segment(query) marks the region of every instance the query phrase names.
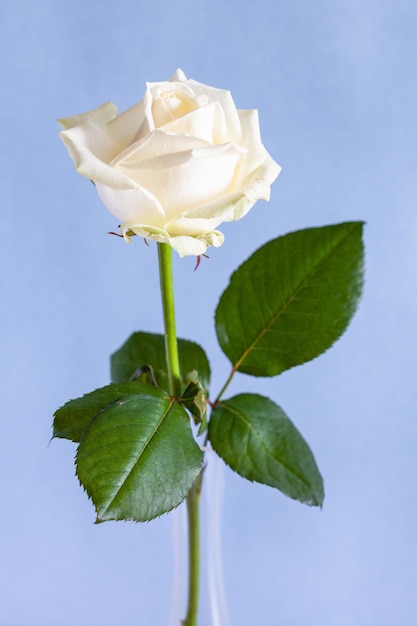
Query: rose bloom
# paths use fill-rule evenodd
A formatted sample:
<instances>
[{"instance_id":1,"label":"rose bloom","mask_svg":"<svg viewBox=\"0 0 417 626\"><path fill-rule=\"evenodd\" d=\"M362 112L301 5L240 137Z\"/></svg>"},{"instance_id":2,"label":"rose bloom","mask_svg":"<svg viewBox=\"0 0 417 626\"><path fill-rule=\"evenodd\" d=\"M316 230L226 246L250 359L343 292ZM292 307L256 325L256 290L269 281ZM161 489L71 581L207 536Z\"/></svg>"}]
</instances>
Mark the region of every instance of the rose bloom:
<instances>
[{"instance_id":1,"label":"rose bloom","mask_svg":"<svg viewBox=\"0 0 417 626\"><path fill-rule=\"evenodd\" d=\"M144 99L120 115L116 106L111 101L89 112L59 120L63 129L60 133L78 172L92 180L103 203L120 221L121 233L128 242L133 234L159 242L168 243L182 256L203 254L209 246L220 247L225 237L216 228L223 222L235 221L243 217L258 199L270 200L270 186L280 172L280 166L274 162L262 144L256 110L237 110L229 91L214 88L186 78L182 70L177 70L168 82L147 83Z\"/></svg>"}]
</instances>

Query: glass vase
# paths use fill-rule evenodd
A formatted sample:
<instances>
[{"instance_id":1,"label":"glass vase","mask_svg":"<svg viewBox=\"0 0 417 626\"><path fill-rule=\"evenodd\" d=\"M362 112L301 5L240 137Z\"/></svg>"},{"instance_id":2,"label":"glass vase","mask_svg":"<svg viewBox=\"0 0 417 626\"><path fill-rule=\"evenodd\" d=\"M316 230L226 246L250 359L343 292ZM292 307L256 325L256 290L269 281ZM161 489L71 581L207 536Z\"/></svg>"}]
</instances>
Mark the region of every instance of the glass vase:
<instances>
[{"instance_id":1,"label":"glass vase","mask_svg":"<svg viewBox=\"0 0 417 626\"><path fill-rule=\"evenodd\" d=\"M197 626L230 626L228 615L223 577L221 537L221 525L224 496L224 462L209 448L205 456L205 467L203 477L200 504L200 587L199 606ZM169 626L182 626L182 621L186 614L188 587L188 535L186 502L173 512L174 578L172 600L169 622Z\"/></svg>"}]
</instances>

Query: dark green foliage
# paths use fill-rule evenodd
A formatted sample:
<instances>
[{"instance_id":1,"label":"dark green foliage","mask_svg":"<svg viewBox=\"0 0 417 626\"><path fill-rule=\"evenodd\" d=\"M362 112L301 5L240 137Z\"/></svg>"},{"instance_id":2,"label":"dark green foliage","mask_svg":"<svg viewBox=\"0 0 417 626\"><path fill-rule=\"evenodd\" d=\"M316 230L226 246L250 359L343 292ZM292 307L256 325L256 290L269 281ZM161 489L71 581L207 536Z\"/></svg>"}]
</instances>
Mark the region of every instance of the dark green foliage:
<instances>
[{"instance_id":1,"label":"dark green foliage","mask_svg":"<svg viewBox=\"0 0 417 626\"><path fill-rule=\"evenodd\" d=\"M298 231L271 241L260 248L233 274L229 285L221 297L216 313L216 327L219 344L236 370L255 376L274 376L287 369L313 359L328 349L344 332L356 309L362 291L363 275L363 265L362 222L353 222Z\"/></svg>"},{"instance_id":2,"label":"dark green foliage","mask_svg":"<svg viewBox=\"0 0 417 626\"><path fill-rule=\"evenodd\" d=\"M321 506L324 498L323 481L310 448L292 423L281 409L269 399L256 394L242 394L217 404L212 414L209 424L210 439L214 449L231 468L247 479L275 487L288 496L305 504Z\"/></svg>"}]
</instances>

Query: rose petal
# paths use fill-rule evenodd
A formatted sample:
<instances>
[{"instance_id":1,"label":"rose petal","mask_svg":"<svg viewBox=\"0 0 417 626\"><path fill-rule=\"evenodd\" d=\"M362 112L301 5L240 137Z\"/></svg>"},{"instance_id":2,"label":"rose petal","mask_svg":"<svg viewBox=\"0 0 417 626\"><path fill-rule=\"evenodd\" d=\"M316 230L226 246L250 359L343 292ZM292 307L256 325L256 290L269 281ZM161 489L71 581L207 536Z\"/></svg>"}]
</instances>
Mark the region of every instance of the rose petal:
<instances>
[{"instance_id":1,"label":"rose petal","mask_svg":"<svg viewBox=\"0 0 417 626\"><path fill-rule=\"evenodd\" d=\"M240 110L239 114L242 130L242 138L241 145L247 148L248 152L244 163L242 163L242 170L237 174L236 185L238 186L242 185L249 174L257 169L266 160L273 161L266 151L261 140L258 116L257 110Z\"/></svg>"},{"instance_id":2,"label":"rose petal","mask_svg":"<svg viewBox=\"0 0 417 626\"><path fill-rule=\"evenodd\" d=\"M198 256L204 254L209 246L220 247L225 239L222 233L218 231L214 231L205 234L199 237L178 236L170 237L169 243L172 247L181 257L193 255Z\"/></svg>"},{"instance_id":3,"label":"rose petal","mask_svg":"<svg viewBox=\"0 0 417 626\"><path fill-rule=\"evenodd\" d=\"M100 182L114 188L123 189L135 188L139 186L130 178L124 175L106 164L119 152L119 145L97 126L89 121L84 121L79 125L64 131L60 131L59 135L66 146L69 153L74 162L78 172L97 183Z\"/></svg>"},{"instance_id":4,"label":"rose petal","mask_svg":"<svg viewBox=\"0 0 417 626\"><path fill-rule=\"evenodd\" d=\"M255 202L250 202L242 192L238 192L221 198L218 200L202 206L197 209L193 209L167 222L166 227L172 234L177 234L181 233L193 236L197 236L201 234L214 229L223 222L235 221L248 212Z\"/></svg>"},{"instance_id":5,"label":"rose petal","mask_svg":"<svg viewBox=\"0 0 417 626\"><path fill-rule=\"evenodd\" d=\"M163 209L157 199L145 189L138 187L134 189L115 189L99 183L96 186L97 193L110 212L122 222L128 224L148 224L158 228L163 228L167 220Z\"/></svg>"},{"instance_id":6,"label":"rose petal","mask_svg":"<svg viewBox=\"0 0 417 626\"><path fill-rule=\"evenodd\" d=\"M215 230L212 231L207 233L205 233L203 237L206 242L208 246L219 247L223 244L224 240L224 236L222 232Z\"/></svg>"},{"instance_id":7,"label":"rose petal","mask_svg":"<svg viewBox=\"0 0 417 626\"><path fill-rule=\"evenodd\" d=\"M155 128L160 128L164 126L168 123L176 119L184 116L197 109L199 105L197 101L192 94L185 93L183 89L174 89L174 83L172 91L163 91L159 89L152 94L153 99L152 106L152 115Z\"/></svg>"},{"instance_id":8,"label":"rose petal","mask_svg":"<svg viewBox=\"0 0 417 626\"><path fill-rule=\"evenodd\" d=\"M107 132L112 138L120 144L122 150L128 145L137 134L139 129L143 128L143 123L145 119L144 110L144 103L141 101L128 109L110 121L107 126Z\"/></svg>"},{"instance_id":9,"label":"rose petal","mask_svg":"<svg viewBox=\"0 0 417 626\"><path fill-rule=\"evenodd\" d=\"M163 100L171 94L178 92L178 97L176 107L183 106L184 108L181 114L185 114L199 107L197 100L191 88L186 83L165 81L156 83L146 83L146 91L144 97L144 111L146 121L149 131L151 131L161 126L175 117L172 106L164 106ZM159 105L155 105L156 101L160 101Z\"/></svg>"},{"instance_id":10,"label":"rose petal","mask_svg":"<svg viewBox=\"0 0 417 626\"><path fill-rule=\"evenodd\" d=\"M252 204L259 199L262 199L268 201L270 198L270 187L281 171L281 167L271 158L269 154L265 150L265 158L263 162L252 174L247 180L242 190L244 194Z\"/></svg>"},{"instance_id":11,"label":"rose petal","mask_svg":"<svg viewBox=\"0 0 417 626\"><path fill-rule=\"evenodd\" d=\"M190 210L168 222L166 228L173 233L183 233L189 235L195 235L216 228L220 223L235 221L244 217L256 202L261 199L269 201L270 193L270 186L281 170L280 166L270 158L248 177L245 186L239 191L220 198L215 201Z\"/></svg>"},{"instance_id":12,"label":"rose petal","mask_svg":"<svg viewBox=\"0 0 417 626\"><path fill-rule=\"evenodd\" d=\"M186 135L202 139L212 144L227 143L227 130L224 113L219 103L215 102L193 111L164 125L163 130L167 132Z\"/></svg>"},{"instance_id":13,"label":"rose petal","mask_svg":"<svg viewBox=\"0 0 417 626\"><path fill-rule=\"evenodd\" d=\"M240 144L242 132L238 112L232 97L230 91L220 89L208 86L193 80L187 80L186 84L190 87L197 98L206 98L207 104L215 102L219 103L224 113L227 127L227 134L224 141Z\"/></svg>"},{"instance_id":14,"label":"rose petal","mask_svg":"<svg viewBox=\"0 0 417 626\"><path fill-rule=\"evenodd\" d=\"M207 199L214 200L228 193L237 163L242 157L242 149L232 144L225 144L206 148L200 148L173 154L163 155L130 164L132 168L131 174L135 181L148 190L160 201L169 219L181 214L194 207L207 203ZM122 164L117 168L124 173L128 173L129 169Z\"/></svg>"},{"instance_id":15,"label":"rose petal","mask_svg":"<svg viewBox=\"0 0 417 626\"><path fill-rule=\"evenodd\" d=\"M170 237L169 242L172 247L181 257L193 255L198 256L204 254L208 247L206 242L193 237L183 236L179 236L175 237Z\"/></svg>"},{"instance_id":16,"label":"rose petal","mask_svg":"<svg viewBox=\"0 0 417 626\"><path fill-rule=\"evenodd\" d=\"M180 136L159 130L155 130L142 139L130 145L111 162L111 165L115 167L125 167L131 170L140 166L140 162L155 158L155 157L184 152L198 148L210 147L210 144L198 138L185 136ZM128 173L133 176L133 170Z\"/></svg>"},{"instance_id":17,"label":"rose petal","mask_svg":"<svg viewBox=\"0 0 417 626\"><path fill-rule=\"evenodd\" d=\"M66 130L78 125L86 121L89 121L95 124L104 130L106 129L107 123L116 117L118 113L118 107L112 102L107 102L93 110L73 116L59 119L58 121L62 128Z\"/></svg>"},{"instance_id":18,"label":"rose petal","mask_svg":"<svg viewBox=\"0 0 417 626\"><path fill-rule=\"evenodd\" d=\"M254 202L259 199L269 200L270 194L270 186L279 174L282 169L270 156L263 145L261 140L259 127L258 114L257 110L240 110L239 115L241 120L242 130L242 145L247 148L247 153L244 159L240 162L236 172L236 176L234 184L236 189L241 189L243 194L251 201L250 207L245 209L241 216L245 215Z\"/></svg>"},{"instance_id":19,"label":"rose petal","mask_svg":"<svg viewBox=\"0 0 417 626\"><path fill-rule=\"evenodd\" d=\"M179 67L174 73L169 80L169 82L183 82L187 81L186 75L184 73Z\"/></svg>"}]
</instances>

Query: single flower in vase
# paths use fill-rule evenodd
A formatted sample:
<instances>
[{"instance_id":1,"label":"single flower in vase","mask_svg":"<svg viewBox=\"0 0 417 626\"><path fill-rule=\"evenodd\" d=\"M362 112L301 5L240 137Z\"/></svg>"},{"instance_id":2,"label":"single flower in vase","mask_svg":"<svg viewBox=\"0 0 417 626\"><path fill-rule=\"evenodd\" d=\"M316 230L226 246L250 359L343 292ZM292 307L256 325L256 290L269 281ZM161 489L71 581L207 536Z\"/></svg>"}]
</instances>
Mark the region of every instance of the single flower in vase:
<instances>
[{"instance_id":1,"label":"single flower in vase","mask_svg":"<svg viewBox=\"0 0 417 626\"><path fill-rule=\"evenodd\" d=\"M188 599L182 626L198 625L200 564L199 511L207 449L213 449L220 459L244 478L274 487L289 497L309 505L321 506L324 498L323 479L308 444L284 412L272 399L251 392L224 397L237 372L257 377L277 376L326 352L345 331L357 307L362 292L363 276L362 222L349 222L302 230L272 239L256 251L233 273L214 314L218 344L230 362L231 370L217 395L210 395L210 364L204 348L188 339L178 339L176 333L172 263L172 248L182 256L204 254L209 246L220 247L225 237L217 228L223 223L241 219L259 199L270 200L270 187L281 170L262 145L257 110L237 110L230 93L189 79L178 69L169 81L148 83L143 100L121 114L111 101L87 113L61 119L61 136L79 172L92 180L103 203L120 222L120 234L128 243L135 234L157 243L165 333L134 332L111 357L111 383L68 403L55 412L54 435L77 443L76 470L78 478L94 504L98 522L113 520L149 521L187 502L189 541Z\"/></svg>"}]
</instances>

